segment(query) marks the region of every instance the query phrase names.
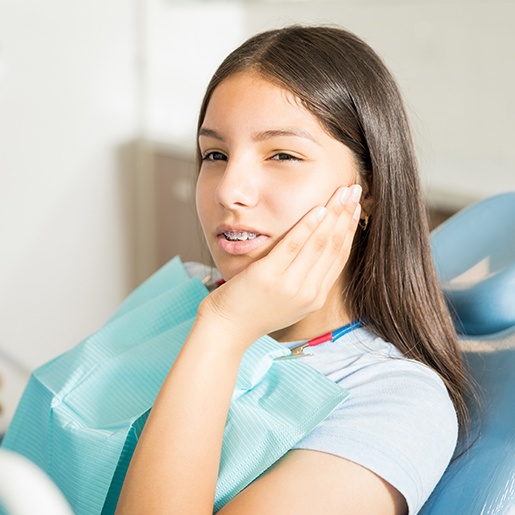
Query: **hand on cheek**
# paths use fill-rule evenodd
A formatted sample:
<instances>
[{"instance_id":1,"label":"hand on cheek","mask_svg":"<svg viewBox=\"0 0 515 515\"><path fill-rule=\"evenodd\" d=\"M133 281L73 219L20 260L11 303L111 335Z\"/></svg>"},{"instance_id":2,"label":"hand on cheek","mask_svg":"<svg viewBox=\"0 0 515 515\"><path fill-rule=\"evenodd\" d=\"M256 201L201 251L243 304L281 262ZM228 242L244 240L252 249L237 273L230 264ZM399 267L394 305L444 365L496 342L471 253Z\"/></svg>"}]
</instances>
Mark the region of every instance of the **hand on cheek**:
<instances>
[{"instance_id":1,"label":"hand on cheek","mask_svg":"<svg viewBox=\"0 0 515 515\"><path fill-rule=\"evenodd\" d=\"M338 188L324 207L318 206L308 212L265 257L253 263L207 297L203 302L199 311L200 318L225 324L227 330L233 330L242 335L242 340L250 343L261 336L295 323L310 314L322 308L333 285L341 273L349 257L360 214L361 186L355 185L349 188Z\"/></svg>"}]
</instances>

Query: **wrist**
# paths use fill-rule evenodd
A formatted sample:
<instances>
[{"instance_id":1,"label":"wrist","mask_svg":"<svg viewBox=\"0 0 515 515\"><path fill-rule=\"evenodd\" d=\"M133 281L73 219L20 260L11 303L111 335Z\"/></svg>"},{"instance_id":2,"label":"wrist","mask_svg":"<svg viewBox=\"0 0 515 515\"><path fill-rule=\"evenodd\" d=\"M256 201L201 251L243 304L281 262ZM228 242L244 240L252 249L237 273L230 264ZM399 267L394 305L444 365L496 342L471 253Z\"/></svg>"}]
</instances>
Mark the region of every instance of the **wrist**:
<instances>
[{"instance_id":1,"label":"wrist","mask_svg":"<svg viewBox=\"0 0 515 515\"><path fill-rule=\"evenodd\" d=\"M247 347L267 332L256 326L256 321L247 315L236 314L231 311L222 309L211 301L210 295L201 302L197 311L195 326L204 327L214 334L225 339L237 340Z\"/></svg>"},{"instance_id":2,"label":"wrist","mask_svg":"<svg viewBox=\"0 0 515 515\"><path fill-rule=\"evenodd\" d=\"M188 347L196 346L198 352L207 353L213 352L217 355L223 355L227 358L233 357L240 361L245 352L261 335L252 332L246 329L244 324L229 320L199 310L187 341Z\"/></svg>"}]
</instances>

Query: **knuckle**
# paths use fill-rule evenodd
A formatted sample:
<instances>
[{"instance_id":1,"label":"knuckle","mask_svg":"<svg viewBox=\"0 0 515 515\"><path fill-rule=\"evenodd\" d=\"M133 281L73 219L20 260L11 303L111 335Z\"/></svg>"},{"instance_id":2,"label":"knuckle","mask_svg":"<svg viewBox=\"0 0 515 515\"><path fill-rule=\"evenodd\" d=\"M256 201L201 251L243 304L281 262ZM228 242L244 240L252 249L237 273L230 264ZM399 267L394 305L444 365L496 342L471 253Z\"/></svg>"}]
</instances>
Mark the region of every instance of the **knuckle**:
<instances>
[{"instance_id":1,"label":"knuckle","mask_svg":"<svg viewBox=\"0 0 515 515\"><path fill-rule=\"evenodd\" d=\"M323 298L321 296L317 296L312 305L315 312L316 311L321 310L325 302Z\"/></svg>"},{"instance_id":2,"label":"knuckle","mask_svg":"<svg viewBox=\"0 0 515 515\"><path fill-rule=\"evenodd\" d=\"M345 239L342 235L337 233L332 236L331 241L331 247L334 252L340 252L344 245Z\"/></svg>"},{"instance_id":3,"label":"knuckle","mask_svg":"<svg viewBox=\"0 0 515 515\"><path fill-rule=\"evenodd\" d=\"M314 240L313 245L314 249L319 252L323 251L327 246L328 242L328 240L327 236L320 234L319 233Z\"/></svg>"},{"instance_id":4,"label":"knuckle","mask_svg":"<svg viewBox=\"0 0 515 515\"><path fill-rule=\"evenodd\" d=\"M294 240L290 240L287 244L287 249L290 253L294 254L298 253L301 247L300 243Z\"/></svg>"},{"instance_id":5,"label":"knuckle","mask_svg":"<svg viewBox=\"0 0 515 515\"><path fill-rule=\"evenodd\" d=\"M260 286L265 293L269 293L273 292L276 286L276 284L272 277L265 277L267 278L262 278L260 282L261 282Z\"/></svg>"},{"instance_id":6,"label":"knuckle","mask_svg":"<svg viewBox=\"0 0 515 515\"><path fill-rule=\"evenodd\" d=\"M299 290L298 286L289 282L288 284L284 284L282 288L283 295L287 298L291 299L295 298L298 294Z\"/></svg>"},{"instance_id":7,"label":"knuckle","mask_svg":"<svg viewBox=\"0 0 515 515\"><path fill-rule=\"evenodd\" d=\"M319 295L319 286L312 286L310 287L306 287L302 289L301 294L301 299L303 304L312 308L314 304L316 304L317 299Z\"/></svg>"}]
</instances>

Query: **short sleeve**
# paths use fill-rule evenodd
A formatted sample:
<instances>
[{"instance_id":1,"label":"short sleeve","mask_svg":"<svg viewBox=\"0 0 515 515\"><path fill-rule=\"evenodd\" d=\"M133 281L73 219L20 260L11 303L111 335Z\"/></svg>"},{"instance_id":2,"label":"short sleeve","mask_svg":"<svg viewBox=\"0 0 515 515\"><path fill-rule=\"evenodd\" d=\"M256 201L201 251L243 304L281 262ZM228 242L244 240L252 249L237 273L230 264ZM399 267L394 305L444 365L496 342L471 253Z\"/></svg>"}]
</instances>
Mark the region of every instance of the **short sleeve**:
<instances>
[{"instance_id":1,"label":"short sleeve","mask_svg":"<svg viewBox=\"0 0 515 515\"><path fill-rule=\"evenodd\" d=\"M316 450L333 454L355 462L374 472L396 488L406 498L410 515L416 514L430 495L449 463L456 445L458 428L455 410L443 383L437 374L427 367L417 362L400 358L389 358L373 362L354 370L337 383L350 392L349 398L302 440L294 448Z\"/></svg>"}]
</instances>

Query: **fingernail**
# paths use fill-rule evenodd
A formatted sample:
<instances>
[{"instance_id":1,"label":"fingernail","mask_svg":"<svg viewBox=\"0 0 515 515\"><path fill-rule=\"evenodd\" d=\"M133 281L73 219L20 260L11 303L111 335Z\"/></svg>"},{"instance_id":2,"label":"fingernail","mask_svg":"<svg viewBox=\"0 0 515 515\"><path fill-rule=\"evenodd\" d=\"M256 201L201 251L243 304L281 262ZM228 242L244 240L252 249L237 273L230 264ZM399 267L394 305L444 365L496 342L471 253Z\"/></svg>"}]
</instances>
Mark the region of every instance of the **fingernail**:
<instances>
[{"instance_id":1,"label":"fingernail","mask_svg":"<svg viewBox=\"0 0 515 515\"><path fill-rule=\"evenodd\" d=\"M323 207L321 207L317 210L316 215L316 219L319 221L321 221L325 216L327 212L327 208Z\"/></svg>"},{"instance_id":2,"label":"fingernail","mask_svg":"<svg viewBox=\"0 0 515 515\"><path fill-rule=\"evenodd\" d=\"M340 193L339 200L341 204L345 204L348 199L350 195L350 190L349 188L345 188L340 191Z\"/></svg>"},{"instance_id":3,"label":"fingernail","mask_svg":"<svg viewBox=\"0 0 515 515\"><path fill-rule=\"evenodd\" d=\"M353 185L351 189L351 200L358 203L361 197L362 189L360 185Z\"/></svg>"}]
</instances>

